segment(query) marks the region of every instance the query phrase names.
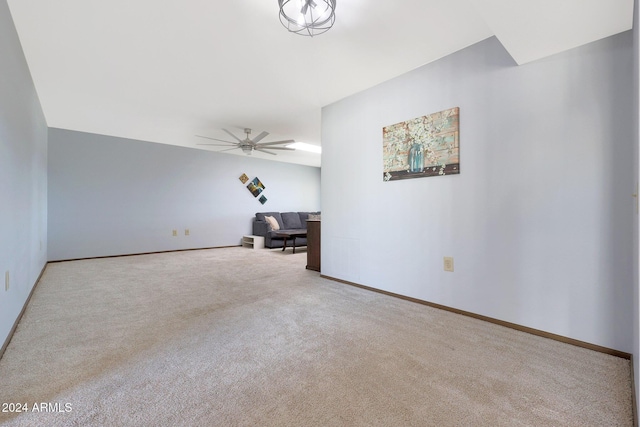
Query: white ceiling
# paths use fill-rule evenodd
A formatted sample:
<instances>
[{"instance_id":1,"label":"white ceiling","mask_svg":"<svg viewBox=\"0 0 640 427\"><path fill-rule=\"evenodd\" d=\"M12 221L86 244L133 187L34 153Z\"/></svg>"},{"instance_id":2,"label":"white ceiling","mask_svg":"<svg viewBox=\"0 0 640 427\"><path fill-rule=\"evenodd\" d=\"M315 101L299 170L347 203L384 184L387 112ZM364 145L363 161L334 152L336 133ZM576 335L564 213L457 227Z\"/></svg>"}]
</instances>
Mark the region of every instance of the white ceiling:
<instances>
[{"instance_id":1,"label":"white ceiling","mask_svg":"<svg viewBox=\"0 0 640 427\"><path fill-rule=\"evenodd\" d=\"M313 38L290 34L279 22L277 0L109 0L7 0L49 126L60 128L211 150L221 148L201 146L196 134L229 139L220 128L227 128L242 137L245 126L254 129L253 136L265 130L272 134L263 140L290 139L320 145L320 120L322 107L495 35L519 65L632 28L633 0L396 0L392 2L368 0L337 0L335 26L328 32ZM254 157L320 166L320 155L282 152L277 157L255 152Z\"/></svg>"}]
</instances>

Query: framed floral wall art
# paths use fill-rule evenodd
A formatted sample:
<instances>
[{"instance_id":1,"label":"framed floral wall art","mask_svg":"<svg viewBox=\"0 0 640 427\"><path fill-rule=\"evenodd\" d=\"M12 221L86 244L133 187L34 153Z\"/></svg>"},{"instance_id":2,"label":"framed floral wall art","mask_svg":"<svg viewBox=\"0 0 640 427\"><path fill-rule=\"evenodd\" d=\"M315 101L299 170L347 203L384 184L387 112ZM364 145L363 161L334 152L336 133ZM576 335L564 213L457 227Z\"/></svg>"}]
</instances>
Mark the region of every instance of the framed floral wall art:
<instances>
[{"instance_id":1,"label":"framed floral wall art","mask_svg":"<svg viewBox=\"0 0 640 427\"><path fill-rule=\"evenodd\" d=\"M424 177L456 174L460 174L459 147L459 107L449 109L392 125L383 128L383 180L388 181Z\"/></svg>"}]
</instances>

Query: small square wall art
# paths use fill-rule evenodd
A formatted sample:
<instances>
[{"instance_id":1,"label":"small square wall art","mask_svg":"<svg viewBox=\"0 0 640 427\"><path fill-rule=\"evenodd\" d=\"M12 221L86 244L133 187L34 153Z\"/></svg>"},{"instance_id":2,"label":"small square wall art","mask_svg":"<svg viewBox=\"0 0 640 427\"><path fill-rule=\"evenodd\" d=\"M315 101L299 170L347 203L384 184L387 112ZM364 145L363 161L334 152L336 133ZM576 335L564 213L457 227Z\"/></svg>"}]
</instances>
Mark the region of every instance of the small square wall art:
<instances>
[{"instance_id":1,"label":"small square wall art","mask_svg":"<svg viewBox=\"0 0 640 427\"><path fill-rule=\"evenodd\" d=\"M259 199L260 203L264 205L266 203L267 199L263 194Z\"/></svg>"},{"instance_id":2,"label":"small square wall art","mask_svg":"<svg viewBox=\"0 0 640 427\"><path fill-rule=\"evenodd\" d=\"M247 185L247 187L254 197L257 197L265 188L265 187L260 180L256 177Z\"/></svg>"},{"instance_id":3,"label":"small square wall art","mask_svg":"<svg viewBox=\"0 0 640 427\"><path fill-rule=\"evenodd\" d=\"M244 185L249 179L248 177L244 172L239 178L239 179Z\"/></svg>"},{"instance_id":4,"label":"small square wall art","mask_svg":"<svg viewBox=\"0 0 640 427\"><path fill-rule=\"evenodd\" d=\"M424 177L456 174L460 174L459 145L459 107L449 109L392 125L383 128L383 180L388 181Z\"/></svg>"}]
</instances>

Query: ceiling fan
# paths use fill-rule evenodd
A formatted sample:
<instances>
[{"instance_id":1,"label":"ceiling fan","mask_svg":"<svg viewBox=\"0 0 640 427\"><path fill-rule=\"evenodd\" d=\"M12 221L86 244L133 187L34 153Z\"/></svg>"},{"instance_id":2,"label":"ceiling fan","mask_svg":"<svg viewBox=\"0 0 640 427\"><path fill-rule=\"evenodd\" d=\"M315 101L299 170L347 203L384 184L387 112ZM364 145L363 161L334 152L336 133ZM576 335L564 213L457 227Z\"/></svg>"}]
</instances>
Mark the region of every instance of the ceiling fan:
<instances>
[{"instance_id":1,"label":"ceiling fan","mask_svg":"<svg viewBox=\"0 0 640 427\"><path fill-rule=\"evenodd\" d=\"M197 137L204 138L224 143L225 144L213 143L202 143L196 145L207 145L229 147L228 149L218 151L227 151L240 148L246 155L251 155L254 150L274 155L277 154L267 150L278 150L295 151L293 148L281 147L276 146L278 145L294 143L294 140L285 140L270 142L258 143L270 133L264 131L252 139L248 136L251 134L251 129L245 127L244 131L246 135L245 140L241 139L226 129L221 129L224 131L236 140L238 142L223 140L206 136L196 135Z\"/></svg>"}]
</instances>

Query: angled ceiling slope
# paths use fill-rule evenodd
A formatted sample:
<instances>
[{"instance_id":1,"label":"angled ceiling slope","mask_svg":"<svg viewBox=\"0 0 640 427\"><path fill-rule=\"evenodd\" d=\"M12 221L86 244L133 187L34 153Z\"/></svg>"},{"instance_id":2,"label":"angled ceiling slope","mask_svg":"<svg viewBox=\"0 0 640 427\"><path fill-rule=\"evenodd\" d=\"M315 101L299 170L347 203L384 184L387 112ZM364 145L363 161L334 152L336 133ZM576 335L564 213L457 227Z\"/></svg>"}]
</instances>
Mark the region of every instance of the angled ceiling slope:
<instances>
[{"instance_id":1,"label":"angled ceiling slope","mask_svg":"<svg viewBox=\"0 0 640 427\"><path fill-rule=\"evenodd\" d=\"M194 135L224 138L223 127L241 135L245 127L258 132L267 131L274 140L288 139L320 145L320 124L322 107L428 63L494 35L501 41L519 65L632 28L633 0L398 0L394 2L374 2L367 0L338 0L335 25L330 31L312 39L288 33L279 23L277 1L238 0L227 2L205 2L198 0L159 3L151 0L97 2L82 0L7 0L49 127L53 127L202 149L217 148L195 145L202 140ZM255 152L254 157L319 166L320 155L300 152L283 152L275 156Z\"/></svg>"},{"instance_id":2,"label":"angled ceiling slope","mask_svg":"<svg viewBox=\"0 0 640 427\"><path fill-rule=\"evenodd\" d=\"M471 0L479 13L516 62L520 65L598 40L631 29L633 21L633 0L607 0L603 1L565 0L538 0L534 1L514 0Z\"/></svg>"}]
</instances>

